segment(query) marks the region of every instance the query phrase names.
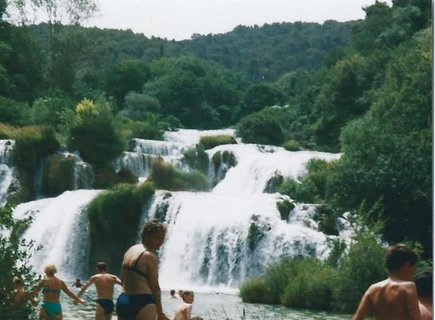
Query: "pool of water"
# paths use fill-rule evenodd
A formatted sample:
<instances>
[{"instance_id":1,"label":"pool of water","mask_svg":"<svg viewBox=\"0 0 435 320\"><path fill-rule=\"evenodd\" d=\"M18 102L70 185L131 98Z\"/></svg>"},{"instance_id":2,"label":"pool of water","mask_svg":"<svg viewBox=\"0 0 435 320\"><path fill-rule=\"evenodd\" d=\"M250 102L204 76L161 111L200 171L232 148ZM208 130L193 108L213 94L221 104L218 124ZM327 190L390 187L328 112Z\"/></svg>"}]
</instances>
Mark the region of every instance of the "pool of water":
<instances>
[{"instance_id":1,"label":"pool of water","mask_svg":"<svg viewBox=\"0 0 435 320\"><path fill-rule=\"evenodd\" d=\"M200 316L207 320L314 320L347 320L351 319L351 315L300 309L287 308L279 305L273 305L253 304L243 303L241 299L237 294L219 293L195 292L195 299L193 306L192 315ZM96 293L92 285L83 296L87 303L83 305L74 305L70 299L63 293L61 298L64 315L64 320L77 320L94 319ZM162 291L162 302L164 311L171 320L175 313L177 306L181 303L181 299L175 299L171 298L168 291ZM115 296L120 295L120 287L116 287ZM78 288L73 290L78 293ZM115 314L112 319L117 319Z\"/></svg>"}]
</instances>

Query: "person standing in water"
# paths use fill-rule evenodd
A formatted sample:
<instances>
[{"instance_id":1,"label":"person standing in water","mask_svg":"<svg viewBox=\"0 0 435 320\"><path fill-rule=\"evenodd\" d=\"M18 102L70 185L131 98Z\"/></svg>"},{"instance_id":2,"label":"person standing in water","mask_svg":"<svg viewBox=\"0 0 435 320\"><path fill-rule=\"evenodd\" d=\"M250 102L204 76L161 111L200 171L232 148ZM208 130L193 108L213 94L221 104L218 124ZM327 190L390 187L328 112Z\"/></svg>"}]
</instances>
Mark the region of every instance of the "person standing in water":
<instances>
[{"instance_id":1,"label":"person standing in water","mask_svg":"<svg viewBox=\"0 0 435 320\"><path fill-rule=\"evenodd\" d=\"M107 273L108 269L106 263L100 261L96 266L97 274L93 275L85 285L83 286L78 294L79 298L89 286L93 284L95 285L97 291L97 295L98 299L96 300L97 304L96 307L95 320L110 320L114 309L113 296L114 290L114 286L117 284L122 285L121 280L117 276Z\"/></svg>"},{"instance_id":2,"label":"person standing in water","mask_svg":"<svg viewBox=\"0 0 435 320\"><path fill-rule=\"evenodd\" d=\"M191 320L192 318L191 314L192 312L192 306L194 299L194 292L192 291L183 291L183 295L182 296L183 300L183 304L180 305L177 310L175 315L174 320Z\"/></svg>"},{"instance_id":3,"label":"person standing in water","mask_svg":"<svg viewBox=\"0 0 435 320\"><path fill-rule=\"evenodd\" d=\"M55 276L57 269L55 265L48 265L44 268L45 278L40 281L34 292L34 302L38 302L38 295L40 290L42 289L43 297L43 302L40 311L39 318L46 320L63 320L62 309L60 302L60 295L61 291L65 292L75 303L85 303L85 301L76 296L66 285L64 281Z\"/></svg>"},{"instance_id":4,"label":"person standing in water","mask_svg":"<svg viewBox=\"0 0 435 320\"><path fill-rule=\"evenodd\" d=\"M169 320L163 312L161 301L161 292L158 279L158 263L157 250L160 248L164 241L167 226L155 220L144 223L141 234L142 243L131 247L125 253L122 265L121 279L124 292L117 298L116 308L119 320L127 320Z\"/></svg>"},{"instance_id":5,"label":"person standing in water","mask_svg":"<svg viewBox=\"0 0 435 320\"><path fill-rule=\"evenodd\" d=\"M420 314L416 286L412 279L415 271L418 258L414 251L403 244L397 244L387 249L385 261L389 274L388 278L384 280L371 285L365 293L352 320L365 320L368 314L373 314L376 320L421 320Z\"/></svg>"}]
</instances>

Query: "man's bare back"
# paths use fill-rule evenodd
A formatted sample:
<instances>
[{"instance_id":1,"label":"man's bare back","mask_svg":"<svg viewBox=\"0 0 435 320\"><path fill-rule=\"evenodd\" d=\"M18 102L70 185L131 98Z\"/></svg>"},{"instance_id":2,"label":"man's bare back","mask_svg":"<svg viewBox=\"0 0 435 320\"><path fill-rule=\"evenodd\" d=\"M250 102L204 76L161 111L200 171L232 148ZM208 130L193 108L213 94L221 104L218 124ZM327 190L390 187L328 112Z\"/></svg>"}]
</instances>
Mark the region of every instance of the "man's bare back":
<instances>
[{"instance_id":1,"label":"man's bare back","mask_svg":"<svg viewBox=\"0 0 435 320\"><path fill-rule=\"evenodd\" d=\"M113 297L114 289L114 285L116 284L120 284L121 286L121 281L115 276L111 274L107 273L102 273L94 275L90 278L90 282L96 285L97 293L99 299L112 299Z\"/></svg>"},{"instance_id":2,"label":"man's bare back","mask_svg":"<svg viewBox=\"0 0 435 320\"><path fill-rule=\"evenodd\" d=\"M415 283L411 281L415 270L418 259L417 255L412 250L403 244L398 244L388 248L386 254L385 262L390 276L384 280L371 285L362 298L357 310L352 320L363 320L370 314L374 315L376 320L421 320L418 301L417 290Z\"/></svg>"},{"instance_id":3,"label":"man's bare back","mask_svg":"<svg viewBox=\"0 0 435 320\"><path fill-rule=\"evenodd\" d=\"M414 282L408 281L389 279L373 284L368 290L363 299L366 301L365 307L366 309L366 313L370 313L374 314L376 320L389 320L393 319L397 320L420 319L416 289ZM355 319L363 319L366 317L358 317L358 311L354 318Z\"/></svg>"},{"instance_id":4,"label":"man's bare back","mask_svg":"<svg viewBox=\"0 0 435 320\"><path fill-rule=\"evenodd\" d=\"M111 320L112 314L114 307L113 299L114 287L117 284L122 285L121 280L117 276L107 273L107 267L105 263L101 262L97 264L97 274L93 275L85 285L81 289L79 293L80 297L86 289L91 285L94 284L96 288L98 297L97 301L96 310L96 314L95 319L100 320L100 319Z\"/></svg>"}]
</instances>

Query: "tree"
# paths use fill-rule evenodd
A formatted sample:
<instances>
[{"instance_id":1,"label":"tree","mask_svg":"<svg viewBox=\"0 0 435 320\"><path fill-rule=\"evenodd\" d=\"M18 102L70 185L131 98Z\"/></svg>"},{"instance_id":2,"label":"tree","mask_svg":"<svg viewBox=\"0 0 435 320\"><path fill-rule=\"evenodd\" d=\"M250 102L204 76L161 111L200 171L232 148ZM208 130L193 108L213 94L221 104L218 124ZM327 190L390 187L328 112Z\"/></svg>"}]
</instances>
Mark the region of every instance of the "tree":
<instances>
[{"instance_id":1,"label":"tree","mask_svg":"<svg viewBox=\"0 0 435 320\"><path fill-rule=\"evenodd\" d=\"M253 113L241 119L237 126L237 134L242 138L243 142L247 143L266 144L277 145L281 145L284 139L284 134L278 120L274 116L264 112L260 112L256 113Z\"/></svg>"},{"instance_id":2,"label":"tree","mask_svg":"<svg viewBox=\"0 0 435 320\"><path fill-rule=\"evenodd\" d=\"M383 233L387 241L396 242L411 239L422 243L428 256L432 251L432 130L431 74L432 56L432 41L430 29L425 29L400 48L392 62L388 67L385 82L374 94L373 105L365 116L348 124L345 128L340 138L344 154L328 182L327 192L329 200L344 210L354 210L363 204L370 208L380 201L385 208L379 215L365 214L363 218L369 225L380 221L384 222Z\"/></svg>"},{"instance_id":3,"label":"tree","mask_svg":"<svg viewBox=\"0 0 435 320\"><path fill-rule=\"evenodd\" d=\"M114 65L108 69L105 75L105 89L107 94L114 97L118 105L118 108L121 109L123 105L124 99L126 94L131 91L141 91L144 84L150 77L150 72L148 66L143 61L137 60L126 60Z\"/></svg>"},{"instance_id":4,"label":"tree","mask_svg":"<svg viewBox=\"0 0 435 320\"><path fill-rule=\"evenodd\" d=\"M11 294L13 290L12 279L16 276L22 279L25 287L29 291L35 286L38 279L36 274L32 269L29 259L33 253L38 249L34 247L34 242L25 241L19 238L18 230L22 229L30 222L25 220L21 221L14 220L12 216L12 209L8 207L6 208L0 208L0 286L2 289L0 303L0 319L7 319L15 320L28 319L36 319L36 311L29 301L25 303L19 313L10 307L11 300L13 298Z\"/></svg>"},{"instance_id":5,"label":"tree","mask_svg":"<svg viewBox=\"0 0 435 320\"><path fill-rule=\"evenodd\" d=\"M78 150L83 159L98 168L110 165L112 160L121 154L124 149L124 142L120 133L116 130L110 104L104 100L95 102L85 99L76 106L76 118L75 123L71 126L67 143L70 150Z\"/></svg>"},{"instance_id":6,"label":"tree","mask_svg":"<svg viewBox=\"0 0 435 320\"><path fill-rule=\"evenodd\" d=\"M257 112L264 108L268 106L273 106L282 103L284 95L275 85L262 83L260 84L256 84L251 86L247 91L244 98L244 106L241 112L246 115L253 112Z\"/></svg>"}]
</instances>

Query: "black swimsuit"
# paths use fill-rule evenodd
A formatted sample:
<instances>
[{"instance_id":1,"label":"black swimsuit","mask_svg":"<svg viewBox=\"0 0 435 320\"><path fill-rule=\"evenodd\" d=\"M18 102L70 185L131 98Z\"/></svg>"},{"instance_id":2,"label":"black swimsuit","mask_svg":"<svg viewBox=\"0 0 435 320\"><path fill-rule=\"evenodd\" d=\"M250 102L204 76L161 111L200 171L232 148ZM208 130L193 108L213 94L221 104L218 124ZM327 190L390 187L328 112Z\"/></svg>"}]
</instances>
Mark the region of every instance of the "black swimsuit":
<instances>
[{"instance_id":1,"label":"black swimsuit","mask_svg":"<svg viewBox=\"0 0 435 320\"><path fill-rule=\"evenodd\" d=\"M116 307L117 313L120 318L127 320L134 320L139 311L148 304L152 304L156 303L154 294L131 294L121 293L117 300ZM148 281L149 279L148 274L138 269L137 265L140 259L146 250L139 255L139 256L133 266L129 266L123 265L122 268L133 272L143 277Z\"/></svg>"}]
</instances>

